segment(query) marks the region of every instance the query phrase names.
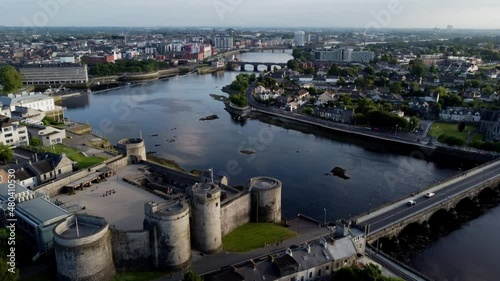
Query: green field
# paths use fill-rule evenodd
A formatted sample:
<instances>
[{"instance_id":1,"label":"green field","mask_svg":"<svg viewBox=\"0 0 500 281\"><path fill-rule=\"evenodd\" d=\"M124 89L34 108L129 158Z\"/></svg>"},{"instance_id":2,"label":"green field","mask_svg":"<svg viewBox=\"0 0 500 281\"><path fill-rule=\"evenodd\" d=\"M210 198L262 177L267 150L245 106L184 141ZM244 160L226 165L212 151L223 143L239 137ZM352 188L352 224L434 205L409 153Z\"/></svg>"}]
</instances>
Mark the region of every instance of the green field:
<instances>
[{"instance_id":1,"label":"green field","mask_svg":"<svg viewBox=\"0 0 500 281\"><path fill-rule=\"evenodd\" d=\"M106 160L100 157L86 157L78 150L77 149L60 144L55 144L57 145L50 146L45 148L46 151L58 154L65 153L67 157L76 162L78 162L79 166L80 169L84 169L100 163Z\"/></svg>"},{"instance_id":2,"label":"green field","mask_svg":"<svg viewBox=\"0 0 500 281\"><path fill-rule=\"evenodd\" d=\"M126 273L117 274L113 280L116 281L147 281L154 280L166 275L166 273L164 272L124 272Z\"/></svg>"},{"instance_id":3,"label":"green field","mask_svg":"<svg viewBox=\"0 0 500 281\"><path fill-rule=\"evenodd\" d=\"M231 252L246 252L255 249L262 248L266 244L274 244L297 236L298 235L294 232L277 224L269 223L249 223L238 228L224 237L222 240L224 249Z\"/></svg>"},{"instance_id":4,"label":"green field","mask_svg":"<svg viewBox=\"0 0 500 281\"><path fill-rule=\"evenodd\" d=\"M435 122L430 130L429 135L436 138L444 134L448 136L458 137L466 141L469 135L469 132L473 132L479 129L475 126L471 125L467 125L463 132L459 132L458 128L458 124L445 123L441 123ZM477 133L473 136L471 141L483 141L483 134Z\"/></svg>"}]
</instances>

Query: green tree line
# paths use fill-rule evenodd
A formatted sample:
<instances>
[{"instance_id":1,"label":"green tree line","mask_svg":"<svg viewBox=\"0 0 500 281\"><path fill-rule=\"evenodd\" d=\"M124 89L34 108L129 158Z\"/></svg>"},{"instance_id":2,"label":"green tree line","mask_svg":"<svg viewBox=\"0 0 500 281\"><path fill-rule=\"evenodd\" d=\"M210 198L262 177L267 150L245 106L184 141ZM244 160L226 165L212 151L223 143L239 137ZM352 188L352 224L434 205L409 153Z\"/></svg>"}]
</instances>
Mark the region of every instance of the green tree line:
<instances>
[{"instance_id":1,"label":"green tree line","mask_svg":"<svg viewBox=\"0 0 500 281\"><path fill-rule=\"evenodd\" d=\"M95 65L90 67L89 74L95 76L110 76L125 73L134 73L143 72L147 73L169 68L169 63L167 62L151 60L144 61L126 60L120 60L113 63L99 63Z\"/></svg>"}]
</instances>

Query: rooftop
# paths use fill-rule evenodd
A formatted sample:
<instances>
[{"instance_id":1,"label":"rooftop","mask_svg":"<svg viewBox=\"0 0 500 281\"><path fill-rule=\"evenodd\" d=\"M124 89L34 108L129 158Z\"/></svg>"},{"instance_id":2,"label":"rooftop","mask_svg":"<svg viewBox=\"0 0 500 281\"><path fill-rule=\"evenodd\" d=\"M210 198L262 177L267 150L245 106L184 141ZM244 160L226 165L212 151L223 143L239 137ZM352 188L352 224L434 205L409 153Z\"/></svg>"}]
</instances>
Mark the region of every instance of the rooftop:
<instances>
[{"instance_id":1,"label":"rooftop","mask_svg":"<svg viewBox=\"0 0 500 281\"><path fill-rule=\"evenodd\" d=\"M69 215L65 210L46 200L39 197L34 198L34 199L18 203L16 206L16 211L26 217L36 225L41 225L43 224L48 225L65 218Z\"/></svg>"}]
</instances>

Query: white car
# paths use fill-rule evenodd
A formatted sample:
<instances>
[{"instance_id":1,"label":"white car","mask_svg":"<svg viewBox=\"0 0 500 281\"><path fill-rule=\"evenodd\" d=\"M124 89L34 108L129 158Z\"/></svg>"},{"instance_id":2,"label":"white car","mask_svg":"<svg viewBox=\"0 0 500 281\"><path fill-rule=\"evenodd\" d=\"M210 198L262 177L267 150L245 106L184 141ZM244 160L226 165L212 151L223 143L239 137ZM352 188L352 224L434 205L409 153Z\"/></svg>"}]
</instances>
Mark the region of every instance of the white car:
<instances>
[{"instance_id":1,"label":"white car","mask_svg":"<svg viewBox=\"0 0 500 281\"><path fill-rule=\"evenodd\" d=\"M435 196L435 193L431 193L433 192L429 193L425 193L427 194L425 195L427 198L431 198Z\"/></svg>"},{"instance_id":2,"label":"white car","mask_svg":"<svg viewBox=\"0 0 500 281\"><path fill-rule=\"evenodd\" d=\"M416 205L416 201L412 200L411 200L407 202L407 206L412 206Z\"/></svg>"}]
</instances>

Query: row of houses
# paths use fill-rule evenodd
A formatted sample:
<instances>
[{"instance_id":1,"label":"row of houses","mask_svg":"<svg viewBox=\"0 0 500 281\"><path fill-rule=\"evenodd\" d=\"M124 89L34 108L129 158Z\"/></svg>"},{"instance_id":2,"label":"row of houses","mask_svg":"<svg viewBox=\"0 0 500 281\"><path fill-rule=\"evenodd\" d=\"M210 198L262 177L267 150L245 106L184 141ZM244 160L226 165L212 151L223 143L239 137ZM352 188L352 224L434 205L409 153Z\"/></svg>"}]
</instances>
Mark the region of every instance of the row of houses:
<instances>
[{"instance_id":1,"label":"row of houses","mask_svg":"<svg viewBox=\"0 0 500 281\"><path fill-rule=\"evenodd\" d=\"M307 243L288 248L284 251L259 260L250 260L249 262L226 271L219 272L207 278L211 281L252 281L256 280L279 281L287 281L291 280L300 281L306 281L330 279L332 273L337 271L346 266L355 265L357 254L363 254L365 250L364 233L356 230L348 230L348 235L342 237L334 235L326 237ZM345 226L338 229L344 231Z\"/></svg>"},{"instance_id":2,"label":"row of houses","mask_svg":"<svg viewBox=\"0 0 500 281\"><path fill-rule=\"evenodd\" d=\"M64 154L43 153L41 154L34 154L26 163L19 165L11 165L9 168L15 170L15 180L17 184L28 189L34 189L35 187L57 179L73 172L76 168L75 163ZM8 176L5 170L1 170L0 183L8 183Z\"/></svg>"}]
</instances>

